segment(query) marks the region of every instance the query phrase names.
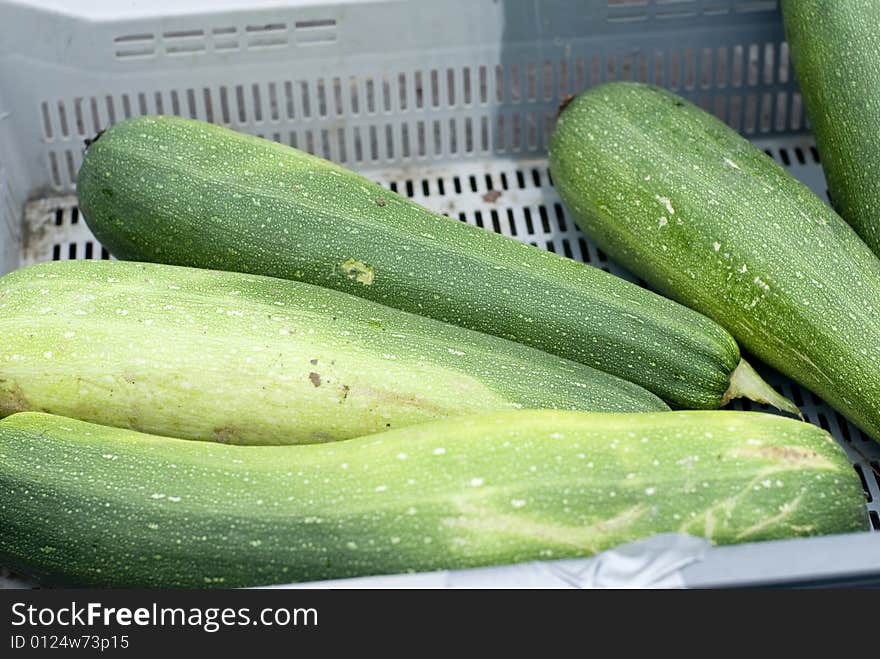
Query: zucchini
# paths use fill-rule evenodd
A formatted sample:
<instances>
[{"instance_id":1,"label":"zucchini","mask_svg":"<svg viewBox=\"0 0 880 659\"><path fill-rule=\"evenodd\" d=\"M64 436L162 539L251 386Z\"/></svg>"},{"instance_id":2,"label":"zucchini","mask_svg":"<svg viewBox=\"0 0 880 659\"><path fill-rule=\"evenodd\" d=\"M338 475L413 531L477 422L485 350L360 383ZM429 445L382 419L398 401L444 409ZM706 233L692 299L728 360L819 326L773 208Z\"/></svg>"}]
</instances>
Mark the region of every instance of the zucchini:
<instances>
[{"instance_id":1,"label":"zucchini","mask_svg":"<svg viewBox=\"0 0 880 659\"><path fill-rule=\"evenodd\" d=\"M872 249L880 256L880 3L875 0L783 0L782 7L786 35L812 129L815 135L834 207Z\"/></svg>"},{"instance_id":2,"label":"zucchini","mask_svg":"<svg viewBox=\"0 0 880 659\"><path fill-rule=\"evenodd\" d=\"M822 396L875 439L880 439L880 263L852 229L812 192L724 123L670 92L638 83L613 83L594 88L570 102L559 117L550 145L551 172L562 199L580 227L607 253L662 292L724 325L745 349Z\"/></svg>"},{"instance_id":3,"label":"zucchini","mask_svg":"<svg viewBox=\"0 0 880 659\"><path fill-rule=\"evenodd\" d=\"M332 163L279 144L189 119L149 116L127 120L112 127L89 146L76 184L81 208L95 236L118 258L256 273L301 281L339 290L414 313L509 339L597 368L643 386L679 408L717 408L736 394L793 407L743 366L736 343L726 331L704 317L612 275L519 242L436 214Z\"/></svg>"},{"instance_id":4,"label":"zucchini","mask_svg":"<svg viewBox=\"0 0 880 659\"><path fill-rule=\"evenodd\" d=\"M601 414L541 410L499 413L434 422L333 444L274 447L248 447L180 441L35 413L16 414L0 422L0 561L43 582L114 587L230 587L464 567L585 556L657 532L676 531L706 537L719 544L867 530L867 514L860 482L840 448L818 427L778 416L744 412L669 412L657 414Z\"/></svg>"},{"instance_id":5,"label":"zucchini","mask_svg":"<svg viewBox=\"0 0 880 659\"><path fill-rule=\"evenodd\" d=\"M17 411L38 410L119 427L190 439L249 444L279 444L332 441L449 416L521 407L622 411L652 411L669 409L659 398L636 385L597 370L511 342L378 305L356 297L310 285L258 276L134 262L66 261L36 265L0 278L0 416Z\"/></svg>"}]
</instances>

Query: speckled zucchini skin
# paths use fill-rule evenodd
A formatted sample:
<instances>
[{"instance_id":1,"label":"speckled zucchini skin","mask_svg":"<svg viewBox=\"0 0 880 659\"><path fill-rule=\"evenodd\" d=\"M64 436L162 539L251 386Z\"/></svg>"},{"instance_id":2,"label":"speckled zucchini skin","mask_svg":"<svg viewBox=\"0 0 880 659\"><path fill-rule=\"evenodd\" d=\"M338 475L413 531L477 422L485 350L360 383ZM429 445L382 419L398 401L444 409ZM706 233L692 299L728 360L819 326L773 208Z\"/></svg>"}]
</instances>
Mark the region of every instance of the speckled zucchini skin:
<instances>
[{"instance_id":1,"label":"speckled zucchini skin","mask_svg":"<svg viewBox=\"0 0 880 659\"><path fill-rule=\"evenodd\" d=\"M550 144L550 168L561 197L581 228L606 252L663 292L724 325L746 349L825 398L875 439L880 439L880 262L847 224L804 185L720 121L670 92L638 83L611 83L595 88L573 100L561 114Z\"/></svg>"},{"instance_id":2,"label":"speckled zucchini skin","mask_svg":"<svg viewBox=\"0 0 880 659\"><path fill-rule=\"evenodd\" d=\"M183 438L247 444L282 444L330 441L460 414L524 407L619 411L652 411L669 409L659 398L636 385L588 367L514 343L375 304L353 296L305 284L252 275L129 262L67 261L36 265L0 278L0 416L18 411L38 410L110 425Z\"/></svg>"},{"instance_id":3,"label":"speckled zucchini skin","mask_svg":"<svg viewBox=\"0 0 880 659\"><path fill-rule=\"evenodd\" d=\"M332 444L278 447L243 447L181 441L33 413L16 414L0 422L0 557L5 565L47 582L97 586L228 587L511 563L528 560L585 556L656 532L677 531L707 537L718 544L865 530L868 520L859 480L839 447L818 427L773 415L739 412L678 412L626 415L524 410L447 420Z\"/></svg>"},{"instance_id":4,"label":"speckled zucchini skin","mask_svg":"<svg viewBox=\"0 0 880 659\"><path fill-rule=\"evenodd\" d=\"M741 356L731 335L707 318L605 272L531 246L436 214L339 166L279 144L189 119L153 116L130 119L112 127L89 146L76 184L81 208L96 237L118 258L256 273L307 282L348 292L386 305L516 341L608 372L643 386L679 408L718 408Z\"/></svg>"},{"instance_id":5,"label":"speckled zucchini skin","mask_svg":"<svg viewBox=\"0 0 880 659\"><path fill-rule=\"evenodd\" d=\"M783 0L782 7L786 35L813 132L816 138L834 207L872 249L880 256L880 2L873 0Z\"/></svg>"}]
</instances>

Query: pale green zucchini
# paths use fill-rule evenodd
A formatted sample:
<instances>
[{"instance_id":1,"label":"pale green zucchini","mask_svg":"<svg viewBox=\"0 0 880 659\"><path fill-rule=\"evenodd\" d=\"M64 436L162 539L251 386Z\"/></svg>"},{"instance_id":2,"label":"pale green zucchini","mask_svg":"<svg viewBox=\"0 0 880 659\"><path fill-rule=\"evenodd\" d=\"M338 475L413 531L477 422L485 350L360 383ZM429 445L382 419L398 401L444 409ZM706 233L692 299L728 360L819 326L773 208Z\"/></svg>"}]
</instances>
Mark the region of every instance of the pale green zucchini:
<instances>
[{"instance_id":1,"label":"pale green zucchini","mask_svg":"<svg viewBox=\"0 0 880 659\"><path fill-rule=\"evenodd\" d=\"M880 256L880 3L876 0L783 0L782 7L786 34L799 85L817 142L834 207L872 249Z\"/></svg>"},{"instance_id":2,"label":"pale green zucchini","mask_svg":"<svg viewBox=\"0 0 880 659\"><path fill-rule=\"evenodd\" d=\"M715 408L740 395L796 410L760 379L741 377L755 374L742 362L737 344L725 330L699 314L598 269L437 214L346 169L289 147L194 120L163 116L138 117L114 125L89 145L76 183L80 207L97 238L118 258L257 273L302 281L351 293L383 304L509 339L603 370L643 386L678 408Z\"/></svg>"},{"instance_id":3,"label":"pale green zucchini","mask_svg":"<svg viewBox=\"0 0 880 659\"><path fill-rule=\"evenodd\" d=\"M577 97L562 110L550 144L550 163L553 177L564 203L585 233L613 258L674 299L709 316L727 328L744 348L820 395L874 438L880 440L880 261L839 216L774 161L719 120L670 92L637 83L608 83Z\"/></svg>"},{"instance_id":4,"label":"pale green zucchini","mask_svg":"<svg viewBox=\"0 0 880 659\"><path fill-rule=\"evenodd\" d=\"M379 305L353 296L305 284L252 275L132 262L68 261L36 265L0 278L0 416L18 411L43 411L114 426L191 439L250 444L284 444L338 440L460 414L525 407L621 411L652 411L669 409L659 398L638 386L602 372L518 344Z\"/></svg>"},{"instance_id":5,"label":"pale green zucchini","mask_svg":"<svg viewBox=\"0 0 880 659\"><path fill-rule=\"evenodd\" d=\"M511 563L531 560L587 556L622 543L660 532L676 531L706 537L719 544L866 530L867 514L859 480L842 451L822 429L773 415L741 412L669 412L657 414L608 414L523 410L435 422L332 444L277 447L245 447L174 440L34 413L15 414L0 423L0 562L46 583L132 587L229 587Z\"/></svg>"}]
</instances>

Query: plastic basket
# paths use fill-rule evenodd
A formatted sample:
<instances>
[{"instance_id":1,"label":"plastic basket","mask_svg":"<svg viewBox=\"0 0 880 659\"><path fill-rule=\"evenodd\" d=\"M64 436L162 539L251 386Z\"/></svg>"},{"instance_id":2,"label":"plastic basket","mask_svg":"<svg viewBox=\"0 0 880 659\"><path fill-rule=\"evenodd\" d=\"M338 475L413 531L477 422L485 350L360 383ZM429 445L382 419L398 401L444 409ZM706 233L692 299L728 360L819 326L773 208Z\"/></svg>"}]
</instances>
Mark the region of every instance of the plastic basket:
<instances>
[{"instance_id":1,"label":"plastic basket","mask_svg":"<svg viewBox=\"0 0 880 659\"><path fill-rule=\"evenodd\" d=\"M545 149L560 99L611 78L643 80L670 87L730 123L827 200L825 183L791 69L776 0L489 0L308 2L301 0L159 0L119 3L112 0L6 0L0 8L0 274L39 260L107 257L78 214L73 191L85 139L122 118L147 113L171 113L203 119L298 147L351 167L437 211L633 279L581 235L560 204L547 171ZM845 449L863 483L872 528L880 531L880 448L818 398L766 368L763 375L797 403L808 420L829 430ZM729 548L717 556L746 556L769 579L782 565L769 550ZM822 551L866 555L865 543L842 537L821 543ZM730 574L724 558L717 572ZM805 551L817 544L799 540Z\"/></svg>"}]
</instances>

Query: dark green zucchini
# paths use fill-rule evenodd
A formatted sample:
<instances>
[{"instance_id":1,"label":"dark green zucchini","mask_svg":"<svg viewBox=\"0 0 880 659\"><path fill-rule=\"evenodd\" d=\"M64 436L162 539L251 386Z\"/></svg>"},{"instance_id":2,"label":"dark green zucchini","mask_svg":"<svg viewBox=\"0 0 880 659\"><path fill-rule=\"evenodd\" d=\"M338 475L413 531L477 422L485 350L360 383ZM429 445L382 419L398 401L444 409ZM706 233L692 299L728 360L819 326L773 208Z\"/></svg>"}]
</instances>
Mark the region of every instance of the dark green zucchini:
<instances>
[{"instance_id":1,"label":"dark green zucchini","mask_svg":"<svg viewBox=\"0 0 880 659\"><path fill-rule=\"evenodd\" d=\"M76 184L82 211L98 239L118 258L256 273L303 281L348 292L393 307L509 339L597 368L639 384L680 408L716 408L737 394L792 409L790 404L759 379L741 359L737 345L725 330L701 315L600 270L436 214L341 167L289 147L197 121L165 116L135 118L115 125L89 146Z\"/></svg>"},{"instance_id":2,"label":"dark green zucchini","mask_svg":"<svg viewBox=\"0 0 880 659\"><path fill-rule=\"evenodd\" d=\"M716 320L733 334L744 348L825 398L871 436L880 441L880 261L839 216L773 160L719 120L672 93L639 83L609 83L584 93L568 104L559 117L550 145L550 167L561 198L582 229L606 252L664 293Z\"/></svg>"},{"instance_id":3,"label":"dark green zucchini","mask_svg":"<svg viewBox=\"0 0 880 659\"><path fill-rule=\"evenodd\" d=\"M812 129L815 135L834 207L872 249L880 256L880 3L876 0L783 0L782 6L786 35Z\"/></svg>"}]
</instances>

